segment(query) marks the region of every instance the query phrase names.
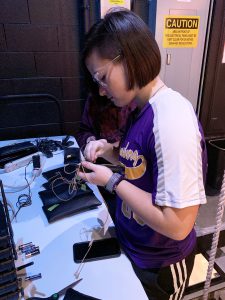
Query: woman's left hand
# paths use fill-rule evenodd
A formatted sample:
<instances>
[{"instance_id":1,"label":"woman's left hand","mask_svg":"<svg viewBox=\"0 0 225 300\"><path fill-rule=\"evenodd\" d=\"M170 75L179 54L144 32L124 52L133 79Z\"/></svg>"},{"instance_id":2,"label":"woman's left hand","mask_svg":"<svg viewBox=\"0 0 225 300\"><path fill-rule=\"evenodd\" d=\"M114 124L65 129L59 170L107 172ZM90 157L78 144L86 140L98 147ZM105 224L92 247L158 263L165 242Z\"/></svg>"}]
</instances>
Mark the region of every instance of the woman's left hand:
<instances>
[{"instance_id":1,"label":"woman's left hand","mask_svg":"<svg viewBox=\"0 0 225 300\"><path fill-rule=\"evenodd\" d=\"M113 173L110 169L104 166L99 165L91 163L92 162L83 161L81 164L79 173L78 171L77 174L77 175L84 180L99 186L104 186L107 184ZM82 166L92 171L93 172L82 172Z\"/></svg>"}]
</instances>

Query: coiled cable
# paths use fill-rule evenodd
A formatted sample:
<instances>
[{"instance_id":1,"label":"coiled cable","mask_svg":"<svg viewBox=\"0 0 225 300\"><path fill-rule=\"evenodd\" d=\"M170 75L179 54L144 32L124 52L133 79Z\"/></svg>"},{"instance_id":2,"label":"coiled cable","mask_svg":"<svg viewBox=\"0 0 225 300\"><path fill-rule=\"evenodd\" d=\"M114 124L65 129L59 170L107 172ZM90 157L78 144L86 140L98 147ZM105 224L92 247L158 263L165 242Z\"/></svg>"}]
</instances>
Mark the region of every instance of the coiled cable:
<instances>
[{"instance_id":1,"label":"coiled cable","mask_svg":"<svg viewBox=\"0 0 225 300\"><path fill-rule=\"evenodd\" d=\"M216 256L217 249L219 238L222 223L222 219L224 211L225 199L225 172L224 170L222 185L219 197L218 206L216 216L216 220L215 231L213 235L211 248L209 256L209 262L207 271L206 280L204 286L203 296L203 300L207 300L208 299L209 289L210 287L212 274Z\"/></svg>"}]
</instances>

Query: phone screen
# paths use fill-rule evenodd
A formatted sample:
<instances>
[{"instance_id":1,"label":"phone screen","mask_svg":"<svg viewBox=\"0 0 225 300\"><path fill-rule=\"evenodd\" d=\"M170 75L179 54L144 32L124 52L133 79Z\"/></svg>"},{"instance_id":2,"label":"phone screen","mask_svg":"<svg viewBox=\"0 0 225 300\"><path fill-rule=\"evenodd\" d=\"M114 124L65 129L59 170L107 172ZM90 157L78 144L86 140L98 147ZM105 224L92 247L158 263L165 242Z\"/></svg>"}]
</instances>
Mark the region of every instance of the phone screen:
<instances>
[{"instance_id":1,"label":"phone screen","mask_svg":"<svg viewBox=\"0 0 225 300\"><path fill-rule=\"evenodd\" d=\"M121 253L120 247L117 239L115 238L106 238L108 239L94 240L90 250L87 255L84 261L90 261L108 258L119 256ZM73 246L73 252L74 260L76 263L82 261L85 255L88 250L90 242L83 242L79 243L75 243Z\"/></svg>"}]
</instances>

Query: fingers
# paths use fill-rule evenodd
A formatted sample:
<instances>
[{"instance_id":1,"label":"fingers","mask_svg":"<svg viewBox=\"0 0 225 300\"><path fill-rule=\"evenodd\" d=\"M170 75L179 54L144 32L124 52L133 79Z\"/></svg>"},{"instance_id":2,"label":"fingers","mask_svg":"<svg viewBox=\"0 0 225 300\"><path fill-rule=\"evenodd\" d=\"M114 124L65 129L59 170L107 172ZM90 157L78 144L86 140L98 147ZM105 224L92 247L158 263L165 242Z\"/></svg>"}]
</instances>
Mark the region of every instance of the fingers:
<instances>
[{"instance_id":1,"label":"fingers","mask_svg":"<svg viewBox=\"0 0 225 300\"><path fill-rule=\"evenodd\" d=\"M79 172L78 170L77 175L82 179L86 181L89 181L90 183L90 177L89 179L88 173L93 171L93 168L94 164L90 162L84 161L80 164Z\"/></svg>"},{"instance_id":2,"label":"fingers","mask_svg":"<svg viewBox=\"0 0 225 300\"><path fill-rule=\"evenodd\" d=\"M87 161L83 161L82 160L81 165L90 170L94 171L95 167L96 166L92 163Z\"/></svg>"},{"instance_id":3,"label":"fingers","mask_svg":"<svg viewBox=\"0 0 225 300\"><path fill-rule=\"evenodd\" d=\"M94 164L90 162L84 161L83 161L77 173L78 176L85 181L87 181L94 184L102 186L105 186L109 179L112 175L113 174L111 170L108 168L104 166ZM90 170L90 173L87 171ZM85 168L85 170L83 169L81 168Z\"/></svg>"},{"instance_id":4,"label":"fingers","mask_svg":"<svg viewBox=\"0 0 225 300\"><path fill-rule=\"evenodd\" d=\"M86 146L84 151L84 155L87 161L95 162L97 158L101 156L103 154L105 145L107 144L107 141L104 139L99 139L101 140L94 141L90 141Z\"/></svg>"},{"instance_id":5,"label":"fingers","mask_svg":"<svg viewBox=\"0 0 225 300\"><path fill-rule=\"evenodd\" d=\"M86 146L84 151L84 155L85 159L89 161L94 162L96 161L96 153L95 155L96 150L96 146L91 142L89 142Z\"/></svg>"}]
</instances>

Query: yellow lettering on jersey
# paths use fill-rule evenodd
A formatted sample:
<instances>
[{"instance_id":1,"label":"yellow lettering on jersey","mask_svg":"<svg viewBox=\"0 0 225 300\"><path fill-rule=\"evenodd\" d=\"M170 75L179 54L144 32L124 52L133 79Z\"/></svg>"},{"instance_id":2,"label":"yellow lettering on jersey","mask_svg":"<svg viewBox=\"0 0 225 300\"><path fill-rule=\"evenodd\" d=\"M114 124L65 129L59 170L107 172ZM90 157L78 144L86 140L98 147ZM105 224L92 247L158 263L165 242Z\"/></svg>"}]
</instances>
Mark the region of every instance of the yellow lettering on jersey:
<instances>
[{"instance_id":1,"label":"yellow lettering on jersey","mask_svg":"<svg viewBox=\"0 0 225 300\"><path fill-rule=\"evenodd\" d=\"M125 203L124 202L123 200L122 205L122 209L121 207L123 215L127 218L130 219L131 219L131 210L129 206Z\"/></svg>"},{"instance_id":2,"label":"yellow lettering on jersey","mask_svg":"<svg viewBox=\"0 0 225 300\"><path fill-rule=\"evenodd\" d=\"M144 226L145 224L145 222L137 215L133 212L133 217L139 225Z\"/></svg>"},{"instance_id":3,"label":"yellow lettering on jersey","mask_svg":"<svg viewBox=\"0 0 225 300\"><path fill-rule=\"evenodd\" d=\"M125 177L128 179L133 180L142 177L146 170L146 166L147 164L145 159L143 155L138 155L138 151L136 150L134 150L134 151L128 148L129 146L129 141L126 146L120 148L120 156L128 161L131 161L132 163L132 167L127 167L125 163Z\"/></svg>"}]
</instances>

